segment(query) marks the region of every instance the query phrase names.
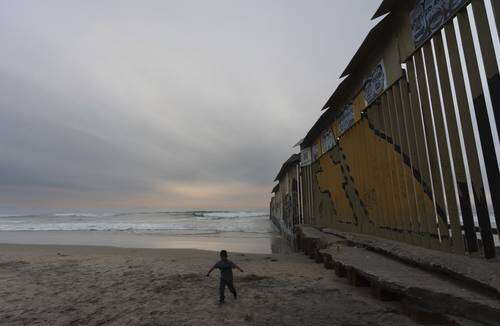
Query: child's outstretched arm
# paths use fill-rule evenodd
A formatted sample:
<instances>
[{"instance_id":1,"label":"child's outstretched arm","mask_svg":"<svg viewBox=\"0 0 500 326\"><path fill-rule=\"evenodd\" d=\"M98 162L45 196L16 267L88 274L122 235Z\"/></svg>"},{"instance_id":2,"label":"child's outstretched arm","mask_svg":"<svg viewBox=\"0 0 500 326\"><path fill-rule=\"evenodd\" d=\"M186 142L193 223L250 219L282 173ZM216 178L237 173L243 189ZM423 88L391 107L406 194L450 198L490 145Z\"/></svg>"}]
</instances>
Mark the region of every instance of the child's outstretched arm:
<instances>
[{"instance_id":1,"label":"child's outstretched arm","mask_svg":"<svg viewBox=\"0 0 500 326\"><path fill-rule=\"evenodd\" d=\"M244 272L237 264L233 263L234 267L235 268L239 270L240 272Z\"/></svg>"},{"instance_id":2,"label":"child's outstretched arm","mask_svg":"<svg viewBox=\"0 0 500 326\"><path fill-rule=\"evenodd\" d=\"M215 266L213 267L207 272L206 276L209 277L211 272L215 269Z\"/></svg>"}]
</instances>

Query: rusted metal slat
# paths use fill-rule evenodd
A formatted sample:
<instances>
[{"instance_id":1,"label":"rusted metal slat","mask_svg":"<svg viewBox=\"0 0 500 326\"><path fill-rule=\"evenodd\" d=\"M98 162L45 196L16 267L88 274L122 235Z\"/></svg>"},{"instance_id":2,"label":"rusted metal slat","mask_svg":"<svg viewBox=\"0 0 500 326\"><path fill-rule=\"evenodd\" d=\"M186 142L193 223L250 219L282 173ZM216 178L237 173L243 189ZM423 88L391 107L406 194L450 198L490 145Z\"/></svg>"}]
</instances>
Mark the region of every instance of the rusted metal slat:
<instances>
[{"instance_id":1,"label":"rusted metal slat","mask_svg":"<svg viewBox=\"0 0 500 326\"><path fill-rule=\"evenodd\" d=\"M437 223L441 238L441 249L448 250L450 249L444 244L443 237L447 237L448 235L447 225L448 223L446 215L444 194L442 187L442 180L439 167L435 136L431 113L431 104L429 101L429 96L423 59L421 51L414 54L420 98L422 108L422 112L425 129L425 134L427 142L427 147L429 158L430 167L432 175L432 183L434 192L437 215L438 216Z\"/></svg>"},{"instance_id":2,"label":"rusted metal slat","mask_svg":"<svg viewBox=\"0 0 500 326\"><path fill-rule=\"evenodd\" d=\"M405 182L403 160L401 155L401 139L398 128L399 129L396 110L394 100L394 87L387 90L387 100L389 113L388 118L390 125L391 134L393 139L393 159L396 175L396 184L399 190L398 195L400 202L400 207L401 209L399 218L401 227L404 231L403 234L407 242L412 243L414 239L410 232L411 230L411 214L409 206L408 195Z\"/></svg>"},{"instance_id":3,"label":"rusted metal slat","mask_svg":"<svg viewBox=\"0 0 500 326\"><path fill-rule=\"evenodd\" d=\"M389 175L390 184L389 193L392 199L393 205L393 228L396 230L402 230L401 219L402 213L400 196L399 195L399 187L394 159L393 139L391 129L389 118L390 112L388 108L387 93L383 93L381 100L381 105L380 109L382 126L385 134L389 143L386 147L386 154L388 159ZM404 241L404 235L398 231L397 233L397 237L400 241Z\"/></svg>"},{"instance_id":4,"label":"rusted metal slat","mask_svg":"<svg viewBox=\"0 0 500 326\"><path fill-rule=\"evenodd\" d=\"M412 174L412 170L407 128L405 120L402 97L401 96L401 84L407 81L400 80L397 84L393 86L393 92L395 107L395 114L398 124L398 132L400 137L402 165L404 173L403 176L407 194L407 198L409 210L409 225L414 243L421 245L423 245L423 240L419 233L419 229L417 221L418 219L418 213L415 190L413 183L414 179Z\"/></svg>"},{"instance_id":5,"label":"rusted metal slat","mask_svg":"<svg viewBox=\"0 0 500 326\"><path fill-rule=\"evenodd\" d=\"M449 22L445 27L446 41L449 55L451 72L453 79L455 94L464 140L465 151L467 155L467 159L477 214L484 214L488 215L488 211L479 161L479 154L476 145L472 122L466 92L458 45L453 22ZM462 207L462 212L466 241L468 247L468 251L473 252L478 251L477 242L477 238L473 218L467 216L468 209ZM463 194L461 206L465 207L469 200L466 196L468 192L467 184L460 182L458 177L459 171L456 170L459 194ZM450 131L450 138L454 138L452 137Z\"/></svg>"},{"instance_id":6,"label":"rusted metal slat","mask_svg":"<svg viewBox=\"0 0 500 326\"><path fill-rule=\"evenodd\" d=\"M490 191L498 193L498 188L500 185L498 166L496 158L494 144L489 121L484 93L481 84L479 68L473 42L471 29L469 20L467 10L462 10L457 16L467 70L468 78L473 100L474 109L480 137L485 167L490 187ZM494 242L491 230L491 226L489 218L489 214L478 214L478 218L483 246L484 254L486 258L493 258L495 255L495 249Z\"/></svg>"},{"instance_id":7,"label":"rusted metal slat","mask_svg":"<svg viewBox=\"0 0 500 326\"><path fill-rule=\"evenodd\" d=\"M487 82L496 123L497 135L499 135L500 121L500 76L493 43L490 31L490 28L485 7L484 0L475 0L471 2L478 35L480 47L482 55ZM498 175L498 167L497 169L497 174L489 177L496 177L497 179L493 181L497 187L490 189L495 214L497 227L500 227L500 178ZM497 2L500 0L493 0Z\"/></svg>"},{"instance_id":8,"label":"rusted metal slat","mask_svg":"<svg viewBox=\"0 0 500 326\"><path fill-rule=\"evenodd\" d=\"M441 169L444 186L444 193L448 209L448 217L451 228L451 244L455 253L464 254L464 248L458 207L456 199L451 163L446 135L446 128L444 120L436 73L436 68L430 40L423 48L427 75L431 97L432 106L431 107L433 115L435 127L435 135L437 143Z\"/></svg>"},{"instance_id":9,"label":"rusted metal slat","mask_svg":"<svg viewBox=\"0 0 500 326\"><path fill-rule=\"evenodd\" d=\"M367 206L366 196L367 192L368 181L370 170L367 166L366 157L367 154L365 146L366 140L364 132L365 124L366 122L363 120L359 120L355 128L355 141L356 155L357 167L359 170L359 185L357 185L357 189L359 193L359 198L365 212L366 219L363 221L362 228L368 233L373 233L373 225L369 221L371 217L368 210Z\"/></svg>"},{"instance_id":10,"label":"rusted metal slat","mask_svg":"<svg viewBox=\"0 0 500 326\"><path fill-rule=\"evenodd\" d=\"M411 108L410 112L411 116L412 124L414 128L416 147L416 163L417 169L414 170L415 177L419 182L423 188L424 192L433 203L432 209L430 209L425 205L420 206L422 209L423 225L427 231L429 246L434 249L438 245L436 239L430 236L431 235L437 234L435 210L435 205L431 185L432 181L429 169L429 157L425 145L425 136L423 128L423 123L421 113L420 101L418 93L418 88L416 78L415 67L412 57L406 62L407 68L408 78L410 89L410 98Z\"/></svg>"},{"instance_id":11,"label":"rusted metal slat","mask_svg":"<svg viewBox=\"0 0 500 326\"><path fill-rule=\"evenodd\" d=\"M386 203L385 209L386 213L387 224L386 226L387 230L395 228L395 209L394 200L392 194L390 190L392 186L391 179L391 173L389 169L390 165L388 150L387 137L385 133L384 119L383 118L382 110L383 105L380 99L380 104L375 112L377 127L381 134L382 140L381 144L382 150L380 154L382 159L381 163L383 179L383 183L381 185L381 189L385 198L384 202ZM399 239L399 235L390 230L388 234L391 239Z\"/></svg>"},{"instance_id":12,"label":"rusted metal slat","mask_svg":"<svg viewBox=\"0 0 500 326\"><path fill-rule=\"evenodd\" d=\"M496 0L491 0L491 3L495 20L497 29L497 33L500 33L500 1Z\"/></svg>"},{"instance_id":13,"label":"rusted metal slat","mask_svg":"<svg viewBox=\"0 0 500 326\"><path fill-rule=\"evenodd\" d=\"M378 220L379 234L385 237L389 237L389 233L386 228L389 224L388 204L386 198L384 186L385 178L384 173L385 175L384 159L383 155L384 151L382 149L384 145L379 133L380 131L380 126L378 120L378 116L379 104L373 104L367 111L367 118L373 129L372 132L376 135L373 138L372 146L372 155L374 163L374 169L376 184L379 185L375 188L376 204L376 208L379 218Z\"/></svg>"},{"instance_id":14,"label":"rusted metal slat","mask_svg":"<svg viewBox=\"0 0 500 326\"><path fill-rule=\"evenodd\" d=\"M467 243L467 248L471 248L477 247L477 240L475 234L472 209L470 202L466 173L459 133L452 93L449 74L447 67L446 55L442 35L437 33L434 39L434 46L436 58L436 63L438 70L442 94L448 132L452 155L456 181L456 186L458 194L462 218L464 222L465 239ZM460 232L460 224L454 232Z\"/></svg>"},{"instance_id":15,"label":"rusted metal slat","mask_svg":"<svg viewBox=\"0 0 500 326\"><path fill-rule=\"evenodd\" d=\"M379 227L381 224L381 216L378 207L378 196L376 191L379 183L377 181L377 159L379 154L375 152L376 148L376 143L375 145L376 138L371 127L371 123L365 111L362 118L363 122L366 126L363 129L362 143L363 147L363 151L365 154L363 159L364 169L367 173L366 177L369 182L364 196L365 203L369 212L369 216L375 224L372 227L372 232L376 235L382 235L382 231Z\"/></svg>"},{"instance_id":16,"label":"rusted metal slat","mask_svg":"<svg viewBox=\"0 0 500 326\"><path fill-rule=\"evenodd\" d=\"M409 183L413 197L412 201L413 201L415 216L414 221L414 230L420 239L419 243L423 246L430 247L430 243L429 239L427 226L425 220L425 208L426 202L425 193L416 191L418 186L423 189L415 176L415 171L419 170L418 163L418 151L414 128L411 113L410 95L407 80L400 80L399 85L401 104L401 114L403 122L403 131L402 136L406 141L406 149L402 151L408 153L406 157L411 173Z\"/></svg>"}]
</instances>

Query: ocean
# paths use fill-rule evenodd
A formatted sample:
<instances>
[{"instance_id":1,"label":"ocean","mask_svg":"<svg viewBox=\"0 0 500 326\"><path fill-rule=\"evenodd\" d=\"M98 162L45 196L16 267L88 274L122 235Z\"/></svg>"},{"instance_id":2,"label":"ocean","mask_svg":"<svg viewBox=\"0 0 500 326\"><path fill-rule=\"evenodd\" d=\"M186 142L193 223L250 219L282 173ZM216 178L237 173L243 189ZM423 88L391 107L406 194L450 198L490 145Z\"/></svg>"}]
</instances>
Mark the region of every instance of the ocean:
<instances>
[{"instance_id":1,"label":"ocean","mask_svg":"<svg viewBox=\"0 0 500 326\"><path fill-rule=\"evenodd\" d=\"M20 212L1 212L0 217L0 243L32 244L83 245L94 245L145 248L181 248L215 250L223 249L240 252L255 253L268 253L282 251L283 242L270 221L268 213L261 211L213 211L183 210L179 211L155 210L107 211L103 210L85 211L60 211L39 212L28 211Z\"/></svg>"}]
</instances>

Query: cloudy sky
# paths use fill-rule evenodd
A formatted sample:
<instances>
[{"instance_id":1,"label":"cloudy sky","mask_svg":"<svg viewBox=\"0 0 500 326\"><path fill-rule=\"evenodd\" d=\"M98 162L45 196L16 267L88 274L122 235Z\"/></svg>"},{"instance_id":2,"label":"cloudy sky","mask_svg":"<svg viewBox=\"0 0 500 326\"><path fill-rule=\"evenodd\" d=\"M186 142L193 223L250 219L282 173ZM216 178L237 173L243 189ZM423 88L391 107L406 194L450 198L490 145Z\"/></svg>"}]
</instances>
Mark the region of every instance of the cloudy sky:
<instances>
[{"instance_id":1,"label":"cloudy sky","mask_svg":"<svg viewBox=\"0 0 500 326\"><path fill-rule=\"evenodd\" d=\"M292 145L304 135L320 114L320 109L338 83L338 77L374 22L369 20L381 0L315 1L273 0L156 1L108 0L52 1L0 0L0 160L0 207L62 208L75 207L266 208L274 178L281 164L293 151Z\"/></svg>"}]
</instances>

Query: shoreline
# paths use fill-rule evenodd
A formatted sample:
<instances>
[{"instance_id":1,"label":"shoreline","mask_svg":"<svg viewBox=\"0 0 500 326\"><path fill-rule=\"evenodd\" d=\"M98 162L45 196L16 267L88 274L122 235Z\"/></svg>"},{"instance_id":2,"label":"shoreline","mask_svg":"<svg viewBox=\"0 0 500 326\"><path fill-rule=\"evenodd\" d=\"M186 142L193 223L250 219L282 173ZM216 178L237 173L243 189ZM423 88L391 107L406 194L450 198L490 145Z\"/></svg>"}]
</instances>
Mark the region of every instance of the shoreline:
<instances>
[{"instance_id":1,"label":"shoreline","mask_svg":"<svg viewBox=\"0 0 500 326\"><path fill-rule=\"evenodd\" d=\"M173 234L159 231L151 232L105 231L0 231L0 243L4 244L33 245L69 245L84 246L88 245L107 246L122 248L160 248L183 249L195 249L217 251L223 249L236 252L259 254L290 252L289 244L278 233L252 234L241 232L222 232L210 234Z\"/></svg>"},{"instance_id":2,"label":"shoreline","mask_svg":"<svg viewBox=\"0 0 500 326\"><path fill-rule=\"evenodd\" d=\"M0 258L3 257L9 256L8 250L12 249L16 251L22 251L27 252L31 251L36 252L36 251L43 252L50 254L55 252L63 255L67 252L81 254L107 254L111 253L124 254L135 254L139 252L154 254L164 253L164 254L185 252L187 254L191 254L196 253L213 255L214 259L217 259L218 255L218 251L207 249L185 248L157 248L135 247L126 247L88 244L88 245L54 244L33 244L11 243L4 243L0 242ZM231 251L232 255L243 256L249 256L264 257L288 255L288 253L254 253Z\"/></svg>"}]
</instances>

